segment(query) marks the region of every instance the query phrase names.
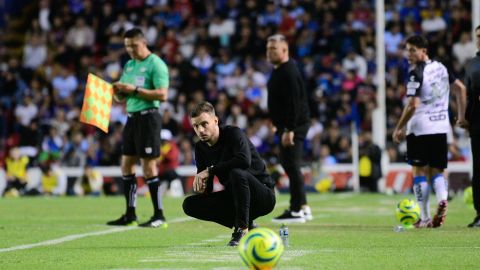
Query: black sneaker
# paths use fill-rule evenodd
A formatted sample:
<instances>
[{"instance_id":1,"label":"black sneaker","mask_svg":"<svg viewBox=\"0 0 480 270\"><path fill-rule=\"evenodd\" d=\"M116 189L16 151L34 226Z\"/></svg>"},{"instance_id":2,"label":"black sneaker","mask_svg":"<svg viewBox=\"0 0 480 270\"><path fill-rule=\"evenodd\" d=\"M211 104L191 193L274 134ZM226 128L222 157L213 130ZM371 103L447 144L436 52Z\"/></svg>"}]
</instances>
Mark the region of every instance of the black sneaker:
<instances>
[{"instance_id":1,"label":"black sneaker","mask_svg":"<svg viewBox=\"0 0 480 270\"><path fill-rule=\"evenodd\" d=\"M244 236L248 233L248 229L235 228L233 234L232 232L232 237L230 241L226 244L229 246L238 246L241 239Z\"/></svg>"},{"instance_id":2,"label":"black sneaker","mask_svg":"<svg viewBox=\"0 0 480 270\"><path fill-rule=\"evenodd\" d=\"M136 226L138 225L137 218L135 217L127 217L126 215L122 215L120 218L112 221L107 222L106 224L112 226Z\"/></svg>"},{"instance_id":3,"label":"black sneaker","mask_svg":"<svg viewBox=\"0 0 480 270\"><path fill-rule=\"evenodd\" d=\"M472 223L468 224L468 227L472 228L475 227L480 227L480 215L477 215L473 221Z\"/></svg>"},{"instance_id":4,"label":"black sneaker","mask_svg":"<svg viewBox=\"0 0 480 270\"><path fill-rule=\"evenodd\" d=\"M288 209L286 210L285 210L283 214L279 216L272 219L272 222L277 223L305 223L306 221L302 210L301 210L298 212L296 212Z\"/></svg>"},{"instance_id":5,"label":"black sneaker","mask_svg":"<svg viewBox=\"0 0 480 270\"><path fill-rule=\"evenodd\" d=\"M142 223L138 226L143 227L156 228L161 226L165 224L166 224L166 220L164 216L158 217L152 216L149 221L145 222L146 223Z\"/></svg>"}]
</instances>

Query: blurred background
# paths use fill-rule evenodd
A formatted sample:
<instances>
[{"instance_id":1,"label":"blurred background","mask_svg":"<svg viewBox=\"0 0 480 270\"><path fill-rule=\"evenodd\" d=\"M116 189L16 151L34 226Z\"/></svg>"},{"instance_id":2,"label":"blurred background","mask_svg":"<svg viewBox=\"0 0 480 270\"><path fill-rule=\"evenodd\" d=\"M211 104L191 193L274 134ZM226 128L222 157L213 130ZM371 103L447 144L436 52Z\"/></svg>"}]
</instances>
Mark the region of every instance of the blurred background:
<instances>
[{"instance_id":1,"label":"blurred background","mask_svg":"<svg viewBox=\"0 0 480 270\"><path fill-rule=\"evenodd\" d=\"M277 161L279 139L267 129L266 85L271 69L265 58L266 38L276 32L285 35L289 41L291 58L296 60L304 78L310 102L311 124L305 145L304 172L308 189L313 192L354 191L397 193L410 192L411 178L408 165L404 162L405 144L395 145L390 136L403 108L408 65L404 57L404 39L414 34L425 34L430 42L429 55L449 68L459 79L463 79L465 63L476 54L477 49L472 38L472 21L478 21L473 10L479 1L451 0L395 0L391 1L299 0L264 1L260 0L176 0L96 0L0 0L0 195L14 196L46 194L57 195L113 195L121 193L120 177L121 133L127 117L124 105L113 103L109 133L79 122L87 74L93 73L110 82L118 80L128 56L123 45L122 33L134 27L140 27L146 35L149 48L168 64L170 75L169 101L162 104L160 109L163 118L162 155L158 162L166 194L177 197L190 192L195 159L192 149L196 139L188 117L189 112L197 102L207 100L213 104L222 124L235 125L244 130L265 160L278 183L278 191L288 190L288 183ZM471 156L467 131L453 127L449 139L449 176L452 193L463 190L469 183ZM457 104L451 102L452 123Z\"/></svg>"}]
</instances>

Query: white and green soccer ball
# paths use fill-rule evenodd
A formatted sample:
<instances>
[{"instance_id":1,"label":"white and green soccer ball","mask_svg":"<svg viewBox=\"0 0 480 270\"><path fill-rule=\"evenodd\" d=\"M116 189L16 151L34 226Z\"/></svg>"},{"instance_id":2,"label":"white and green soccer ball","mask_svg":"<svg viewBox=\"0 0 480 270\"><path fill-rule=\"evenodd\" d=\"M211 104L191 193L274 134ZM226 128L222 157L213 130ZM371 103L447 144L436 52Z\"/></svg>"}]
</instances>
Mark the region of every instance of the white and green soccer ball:
<instances>
[{"instance_id":1,"label":"white and green soccer ball","mask_svg":"<svg viewBox=\"0 0 480 270\"><path fill-rule=\"evenodd\" d=\"M267 228L257 228L248 232L241 240L238 247L241 258L245 265L250 269L268 270L273 268L278 262L284 250L284 246L278 234Z\"/></svg>"},{"instance_id":2,"label":"white and green soccer ball","mask_svg":"<svg viewBox=\"0 0 480 270\"><path fill-rule=\"evenodd\" d=\"M404 199L397 204L396 215L397 221L399 221L405 228L409 228L420 219L420 208L418 204L415 200L409 199Z\"/></svg>"}]
</instances>

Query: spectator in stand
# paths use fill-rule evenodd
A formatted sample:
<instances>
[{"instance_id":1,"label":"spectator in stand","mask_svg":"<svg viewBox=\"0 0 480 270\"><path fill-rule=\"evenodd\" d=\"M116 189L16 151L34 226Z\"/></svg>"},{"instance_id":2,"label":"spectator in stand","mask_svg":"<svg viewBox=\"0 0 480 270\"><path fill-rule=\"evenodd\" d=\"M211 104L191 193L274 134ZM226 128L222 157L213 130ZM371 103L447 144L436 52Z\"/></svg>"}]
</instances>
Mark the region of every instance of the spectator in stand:
<instances>
[{"instance_id":1,"label":"spectator in stand","mask_svg":"<svg viewBox=\"0 0 480 270\"><path fill-rule=\"evenodd\" d=\"M351 70L355 70L357 75L361 80L365 80L367 76L367 63L364 57L358 54L353 50L352 49L342 61L342 66L344 73L346 73Z\"/></svg>"},{"instance_id":2,"label":"spectator in stand","mask_svg":"<svg viewBox=\"0 0 480 270\"><path fill-rule=\"evenodd\" d=\"M230 111L230 113L226 120L226 124L229 125L236 126L243 130L245 130L247 126L248 120L245 114L242 113L241 107L237 104L232 104Z\"/></svg>"},{"instance_id":3,"label":"spectator in stand","mask_svg":"<svg viewBox=\"0 0 480 270\"><path fill-rule=\"evenodd\" d=\"M477 50L475 43L471 40L469 32L462 32L461 36L459 41L453 44L452 52L459 65L464 66L464 65L467 61L468 60L473 58Z\"/></svg>"},{"instance_id":4,"label":"spectator in stand","mask_svg":"<svg viewBox=\"0 0 480 270\"><path fill-rule=\"evenodd\" d=\"M208 52L207 48L204 45L200 45L196 51L197 51L193 58L191 64L192 62L193 67L197 68L201 75L206 75L210 69L214 64L214 60L213 59Z\"/></svg>"},{"instance_id":5,"label":"spectator in stand","mask_svg":"<svg viewBox=\"0 0 480 270\"><path fill-rule=\"evenodd\" d=\"M118 35L127 31L133 28L134 28L134 24L128 20L128 19L127 15L123 13L119 13L116 20L110 24L109 29L108 27L109 32L115 35Z\"/></svg>"},{"instance_id":6,"label":"spectator in stand","mask_svg":"<svg viewBox=\"0 0 480 270\"><path fill-rule=\"evenodd\" d=\"M23 57L23 66L30 69L34 70L40 66L46 61L47 55L47 47L44 40L42 36L38 34L35 34L30 37L30 39L24 48Z\"/></svg>"},{"instance_id":7,"label":"spectator in stand","mask_svg":"<svg viewBox=\"0 0 480 270\"><path fill-rule=\"evenodd\" d=\"M422 20L421 27L423 32L427 34L429 34L435 32L444 31L447 27L447 25L445 21L434 9L431 9L427 11L427 13L426 18Z\"/></svg>"},{"instance_id":8,"label":"spectator in stand","mask_svg":"<svg viewBox=\"0 0 480 270\"><path fill-rule=\"evenodd\" d=\"M335 157L331 154L330 149L327 145L321 145L320 150L319 157L319 161L322 166L324 166L333 165L338 163Z\"/></svg>"},{"instance_id":9,"label":"spectator in stand","mask_svg":"<svg viewBox=\"0 0 480 270\"><path fill-rule=\"evenodd\" d=\"M37 117L38 112L38 108L37 104L33 103L32 97L29 95L25 95L22 103L16 106L15 112L15 116L18 124L20 124L21 130L19 131L23 131L23 129L29 126L32 120L36 117Z\"/></svg>"},{"instance_id":10,"label":"spectator in stand","mask_svg":"<svg viewBox=\"0 0 480 270\"><path fill-rule=\"evenodd\" d=\"M85 53L91 53L95 40L95 35L94 31L91 26L87 25L84 18L80 17L76 19L74 27L70 28L67 34L66 39L66 44L72 48L76 53L84 54Z\"/></svg>"},{"instance_id":11,"label":"spectator in stand","mask_svg":"<svg viewBox=\"0 0 480 270\"><path fill-rule=\"evenodd\" d=\"M50 1L48 0L40 0L39 3L39 9L38 18L39 24L41 28L44 32L48 32L51 28L50 17L51 13L50 8Z\"/></svg>"},{"instance_id":12,"label":"spectator in stand","mask_svg":"<svg viewBox=\"0 0 480 270\"><path fill-rule=\"evenodd\" d=\"M213 18L208 28L208 34L211 39L221 47L229 47L231 42L231 37L235 32L235 23L232 19L228 18L223 14L216 13Z\"/></svg>"},{"instance_id":13,"label":"spectator in stand","mask_svg":"<svg viewBox=\"0 0 480 270\"><path fill-rule=\"evenodd\" d=\"M73 92L78 88L79 82L74 73L67 67L63 67L58 75L53 78L52 85L54 89L54 94L56 104L72 104Z\"/></svg>"},{"instance_id":14,"label":"spectator in stand","mask_svg":"<svg viewBox=\"0 0 480 270\"><path fill-rule=\"evenodd\" d=\"M176 171L176 170L179 165L179 149L176 143L170 130L166 129L161 129L161 140L162 144L160 150L161 154L158 160L158 164L159 178L161 182L167 182L167 184L171 183L174 180L179 178L179 176Z\"/></svg>"},{"instance_id":15,"label":"spectator in stand","mask_svg":"<svg viewBox=\"0 0 480 270\"><path fill-rule=\"evenodd\" d=\"M29 158L26 156L22 156L18 148L15 147L10 149L9 154L6 160L6 187L3 192L3 196L11 196L16 197L25 194L28 181L27 176L27 166L29 163Z\"/></svg>"}]
</instances>

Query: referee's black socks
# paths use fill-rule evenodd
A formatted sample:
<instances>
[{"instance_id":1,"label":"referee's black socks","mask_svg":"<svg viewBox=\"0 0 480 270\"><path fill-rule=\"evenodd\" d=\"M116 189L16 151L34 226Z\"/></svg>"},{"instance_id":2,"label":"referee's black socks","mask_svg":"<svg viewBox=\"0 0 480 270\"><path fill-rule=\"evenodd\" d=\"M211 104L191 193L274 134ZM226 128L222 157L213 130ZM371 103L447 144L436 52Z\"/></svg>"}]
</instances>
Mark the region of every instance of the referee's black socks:
<instances>
[{"instance_id":1,"label":"referee's black socks","mask_svg":"<svg viewBox=\"0 0 480 270\"><path fill-rule=\"evenodd\" d=\"M159 194L159 186L160 182L158 177L154 176L145 180L149 188L149 190L152 202L154 209L154 217L160 218L164 219L163 212L163 208L161 194Z\"/></svg>"},{"instance_id":2,"label":"referee's black socks","mask_svg":"<svg viewBox=\"0 0 480 270\"><path fill-rule=\"evenodd\" d=\"M136 218L135 207L136 209L137 184L135 174L130 174L132 175L126 175L122 176L122 178L124 186L124 193L126 200L126 214L127 218Z\"/></svg>"}]
</instances>

